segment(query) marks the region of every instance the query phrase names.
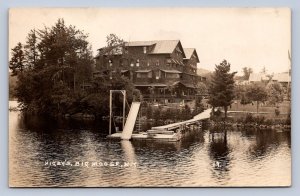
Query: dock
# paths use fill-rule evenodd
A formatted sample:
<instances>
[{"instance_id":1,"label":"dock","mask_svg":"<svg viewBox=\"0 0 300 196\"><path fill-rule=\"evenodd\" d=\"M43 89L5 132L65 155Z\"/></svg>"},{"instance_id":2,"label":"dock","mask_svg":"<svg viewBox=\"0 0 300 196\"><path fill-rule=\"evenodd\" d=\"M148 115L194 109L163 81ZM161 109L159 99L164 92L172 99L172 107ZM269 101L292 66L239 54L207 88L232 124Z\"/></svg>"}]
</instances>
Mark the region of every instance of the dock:
<instances>
[{"instance_id":1,"label":"dock","mask_svg":"<svg viewBox=\"0 0 300 196\"><path fill-rule=\"evenodd\" d=\"M153 127L152 126L152 130L172 130L180 127L181 126L186 125L190 125L195 123L196 122L210 118L210 114L212 110L213 109L208 109L193 117L192 119L180 122L170 124L161 126Z\"/></svg>"},{"instance_id":2,"label":"dock","mask_svg":"<svg viewBox=\"0 0 300 196\"><path fill-rule=\"evenodd\" d=\"M191 119L185 121L174 123L169 124L161 126L153 127L145 132L136 133L132 133L133 131L133 126L131 126L132 130L126 130L126 140L132 139L133 140L155 140L174 141L178 141L182 138L183 134L183 133L187 127L193 127L203 120L210 118L210 114L212 110L211 108L210 108L195 116ZM118 132L107 136L107 138L114 139L123 139L124 133L122 132ZM131 133L131 134L127 134L127 132Z\"/></svg>"}]
</instances>

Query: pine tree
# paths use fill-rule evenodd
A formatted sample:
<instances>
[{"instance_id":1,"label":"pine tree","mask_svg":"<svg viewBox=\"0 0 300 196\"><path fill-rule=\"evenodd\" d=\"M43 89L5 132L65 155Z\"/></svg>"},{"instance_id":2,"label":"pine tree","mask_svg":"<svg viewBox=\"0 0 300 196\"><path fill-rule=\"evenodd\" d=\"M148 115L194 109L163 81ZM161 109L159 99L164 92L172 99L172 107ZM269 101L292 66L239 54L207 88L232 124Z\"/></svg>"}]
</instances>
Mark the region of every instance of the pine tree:
<instances>
[{"instance_id":1,"label":"pine tree","mask_svg":"<svg viewBox=\"0 0 300 196\"><path fill-rule=\"evenodd\" d=\"M213 74L209 89L209 102L207 102L213 106L213 108L218 107L223 107L224 109L225 114L225 118L227 118L227 113L228 107L232 104L234 96L235 96L234 89L234 79L233 79L236 72L230 73L230 63L229 63L225 60L224 60L218 65L216 65L214 74Z\"/></svg>"},{"instance_id":2,"label":"pine tree","mask_svg":"<svg viewBox=\"0 0 300 196\"><path fill-rule=\"evenodd\" d=\"M32 68L36 67L38 59L37 37L37 35L35 29L32 29L28 34L26 44L24 47L25 49L25 53L26 61L29 67Z\"/></svg>"},{"instance_id":3,"label":"pine tree","mask_svg":"<svg viewBox=\"0 0 300 196\"><path fill-rule=\"evenodd\" d=\"M18 75L18 74L23 72L25 68L25 58L23 49L23 45L19 42L12 50L12 56L9 64L9 68L10 68L12 72L12 76L14 76Z\"/></svg>"}]
</instances>

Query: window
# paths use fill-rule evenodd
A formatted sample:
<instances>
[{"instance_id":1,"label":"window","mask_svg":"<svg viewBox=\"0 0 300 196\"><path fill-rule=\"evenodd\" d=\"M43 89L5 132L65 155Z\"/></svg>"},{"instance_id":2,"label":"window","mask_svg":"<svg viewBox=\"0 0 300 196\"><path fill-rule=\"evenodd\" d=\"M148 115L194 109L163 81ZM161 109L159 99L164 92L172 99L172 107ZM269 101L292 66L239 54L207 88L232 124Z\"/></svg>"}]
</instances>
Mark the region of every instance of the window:
<instances>
[{"instance_id":1,"label":"window","mask_svg":"<svg viewBox=\"0 0 300 196\"><path fill-rule=\"evenodd\" d=\"M155 76L156 80L160 79L161 73L160 71L155 71Z\"/></svg>"},{"instance_id":2,"label":"window","mask_svg":"<svg viewBox=\"0 0 300 196\"><path fill-rule=\"evenodd\" d=\"M147 52L147 47L145 45L143 48L143 53L146 54Z\"/></svg>"},{"instance_id":3,"label":"window","mask_svg":"<svg viewBox=\"0 0 300 196\"><path fill-rule=\"evenodd\" d=\"M136 61L136 66L139 67L139 62L140 62L138 58Z\"/></svg>"},{"instance_id":4,"label":"window","mask_svg":"<svg viewBox=\"0 0 300 196\"><path fill-rule=\"evenodd\" d=\"M134 66L134 62L132 58L130 61L130 66L133 67Z\"/></svg>"},{"instance_id":5,"label":"window","mask_svg":"<svg viewBox=\"0 0 300 196\"><path fill-rule=\"evenodd\" d=\"M110 66L114 65L112 64L112 60L109 60L109 66Z\"/></svg>"},{"instance_id":6,"label":"window","mask_svg":"<svg viewBox=\"0 0 300 196\"><path fill-rule=\"evenodd\" d=\"M147 65L148 66L150 66L150 62L148 60Z\"/></svg>"}]
</instances>

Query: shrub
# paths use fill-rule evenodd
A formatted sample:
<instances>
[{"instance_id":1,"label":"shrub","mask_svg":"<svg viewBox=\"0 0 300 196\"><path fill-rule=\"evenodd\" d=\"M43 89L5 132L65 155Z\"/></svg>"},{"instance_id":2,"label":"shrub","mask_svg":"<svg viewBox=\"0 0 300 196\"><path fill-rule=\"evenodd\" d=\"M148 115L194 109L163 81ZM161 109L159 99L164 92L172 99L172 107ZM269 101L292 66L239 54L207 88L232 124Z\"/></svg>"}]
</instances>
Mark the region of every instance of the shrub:
<instances>
[{"instance_id":1,"label":"shrub","mask_svg":"<svg viewBox=\"0 0 300 196\"><path fill-rule=\"evenodd\" d=\"M244 121L244 123L251 123L255 122L255 120L252 114L250 113L248 113L245 118Z\"/></svg>"},{"instance_id":2,"label":"shrub","mask_svg":"<svg viewBox=\"0 0 300 196\"><path fill-rule=\"evenodd\" d=\"M255 120L257 123L258 124L264 124L265 121L265 117L263 116L257 116L255 119Z\"/></svg>"}]
</instances>

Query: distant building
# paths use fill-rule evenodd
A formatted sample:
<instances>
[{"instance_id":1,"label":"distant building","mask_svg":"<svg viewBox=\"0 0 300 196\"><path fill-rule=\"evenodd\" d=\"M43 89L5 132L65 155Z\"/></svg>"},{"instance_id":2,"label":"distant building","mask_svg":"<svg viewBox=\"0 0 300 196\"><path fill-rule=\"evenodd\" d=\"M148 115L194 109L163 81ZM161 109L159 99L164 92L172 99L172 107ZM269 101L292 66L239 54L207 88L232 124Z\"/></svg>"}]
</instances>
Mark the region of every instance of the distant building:
<instances>
[{"instance_id":1,"label":"distant building","mask_svg":"<svg viewBox=\"0 0 300 196\"><path fill-rule=\"evenodd\" d=\"M248 83L261 82L278 82L282 84L282 86L287 87L291 82L291 76L289 72L284 72L282 73L278 73L271 75L269 75L261 73L251 73L248 81L250 82Z\"/></svg>"},{"instance_id":2,"label":"distant building","mask_svg":"<svg viewBox=\"0 0 300 196\"><path fill-rule=\"evenodd\" d=\"M198 82L204 80L197 73L197 63L200 62L195 48L183 48L180 40L158 40L156 41L140 41L126 42L124 47L119 47L109 50L109 48L99 48L99 54L95 57L96 61L96 68L99 73L104 72L111 75L113 78L113 73L118 70L125 76L131 79L137 89L139 89L145 99L163 102L177 102L194 99L197 92L196 90ZM93 75L97 78L97 72Z\"/></svg>"},{"instance_id":3,"label":"distant building","mask_svg":"<svg viewBox=\"0 0 300 196\"><path fill-rule=\"evenodd\" d=\"M262 82L267 82L271 79L266 75L268 74L260 73L251 73L249 77L249 83Z\"/></svg>"},{"instance_id":4,"label":"distant building","mask_svg":"<svg viewBox=\"0 0 300 196\"><path fill-rule=\"evenodd\" d=\"M280 83L284 86L287 87L288 85L291 81L291 77L289 72L285 72L281 73L274 74L273 78L272 76L272 81L275 81Z\"/></svg>"}]
</instances>

